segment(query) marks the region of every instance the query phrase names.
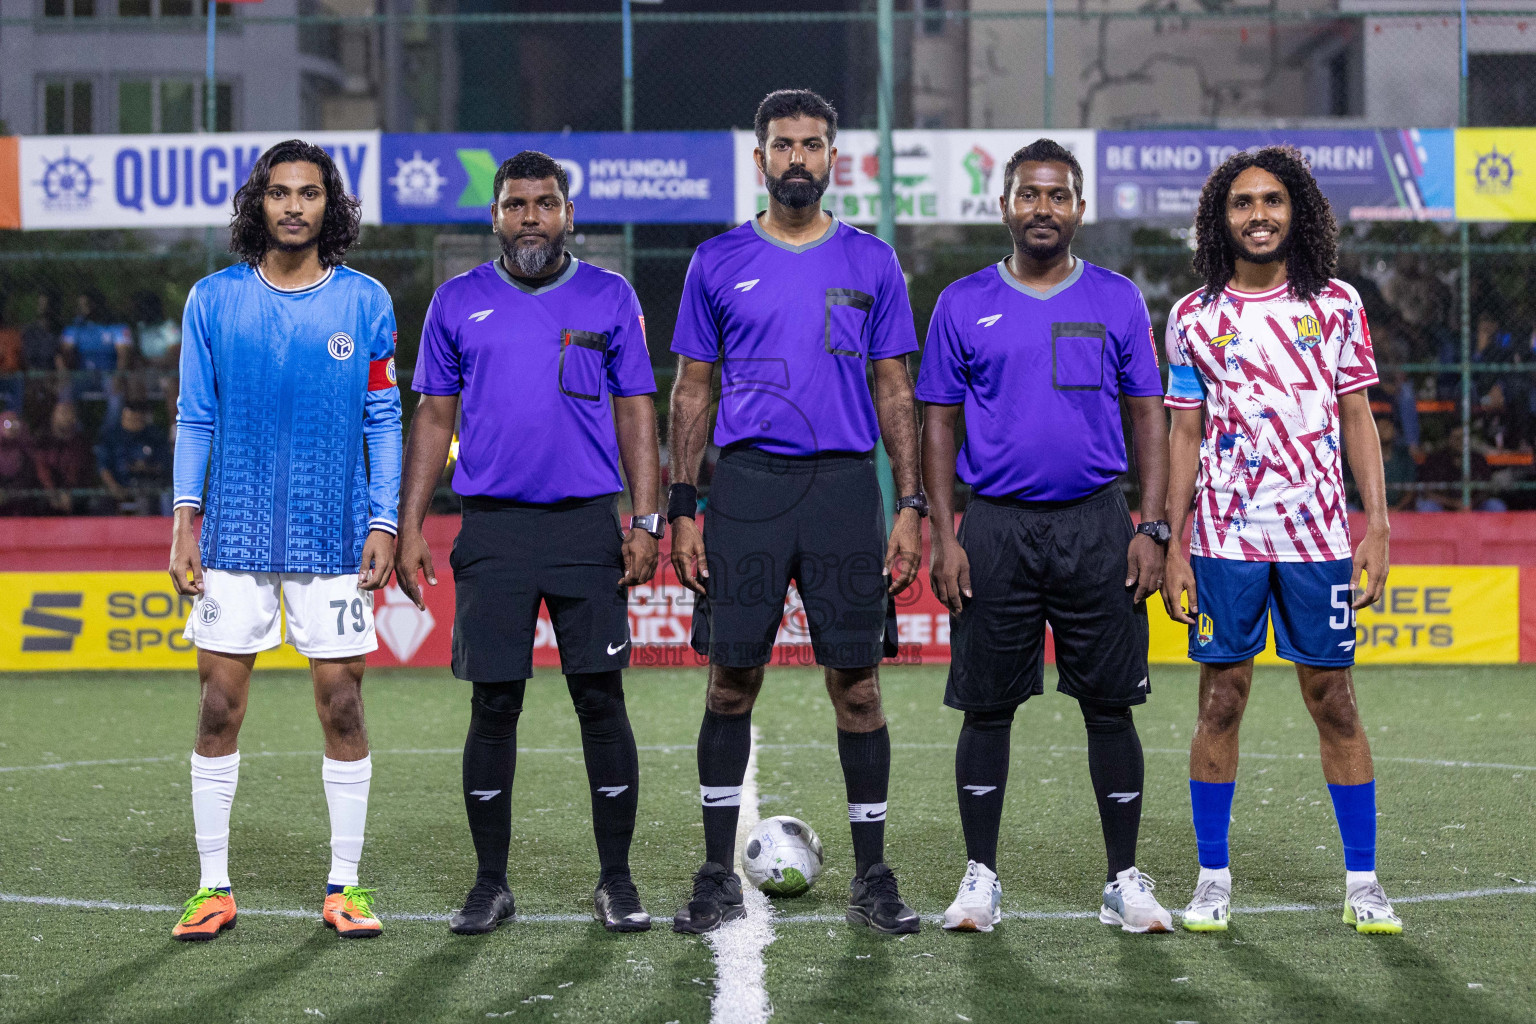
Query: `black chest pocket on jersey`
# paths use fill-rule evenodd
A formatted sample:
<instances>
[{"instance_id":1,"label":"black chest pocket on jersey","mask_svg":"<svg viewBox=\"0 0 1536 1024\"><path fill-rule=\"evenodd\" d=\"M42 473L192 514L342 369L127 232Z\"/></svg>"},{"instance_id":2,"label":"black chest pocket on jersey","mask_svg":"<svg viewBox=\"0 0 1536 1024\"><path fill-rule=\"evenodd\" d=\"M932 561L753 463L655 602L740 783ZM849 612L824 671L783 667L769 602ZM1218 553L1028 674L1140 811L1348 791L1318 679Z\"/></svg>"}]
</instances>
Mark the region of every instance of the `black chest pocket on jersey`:
<instances>
[{"instance_id":1,"label":"black chest pocket on jersey","mask_svg":"<svg viewBox=\"0 0 1536 1024\"><path fill-rule=\"evenodd\" d=\"M1051 325L1052 343L1052 383L1055 390L1077 390L1094 391L1102 389L1107 331L1103 323L1057 322Z\"/></svg>"},{"instance_id":2,"label":"black chest pocket on jersey","mask_svg":"<svg viewBox=\"0 0 1536 1024\"><path fill-rule=\"evenodd\" d=\"M589 401L599 401L603 392L603 384L606 368L606 354L609 344L608 335L601 333L566 329L561 332L561 350L558 374L558 383L561 393L572 398Z\"/></svg>"},{"instance_id":3,"label":"black chest pocket on jersey","mask_svg":"<svg viewBox=\"0 0 1536 1024\"><path fill-rule=\"evenodd\" d=\"M866 356L868 347L865 335L868 319L874 300L873 296L854 289L832 288L825 291L825 349L830 354L862 359Z\"/></svg>"}]
</instances>

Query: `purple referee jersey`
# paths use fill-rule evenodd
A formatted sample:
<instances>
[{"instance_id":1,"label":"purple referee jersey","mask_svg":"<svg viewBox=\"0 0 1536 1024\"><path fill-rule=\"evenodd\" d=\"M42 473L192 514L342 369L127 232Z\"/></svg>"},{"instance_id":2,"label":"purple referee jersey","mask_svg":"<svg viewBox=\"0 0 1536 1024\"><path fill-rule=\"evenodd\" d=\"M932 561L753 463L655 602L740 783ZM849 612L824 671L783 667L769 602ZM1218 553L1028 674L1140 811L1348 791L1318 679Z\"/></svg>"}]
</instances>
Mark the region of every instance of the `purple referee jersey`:
<instances>
[{"instance_id":1,"label":"purple referee jersey","mask_svg":"<svg viewBox=\"0 0 1536 1024\"><path fill-rule=\"evenodd\" d=\"M1021 285L1002 261L951 284L940 296L931 321L915 392L922 402L964 405L965 439L957 460L957 475L980 495L1031 501L1069 501L1085 497L1122 474L1128 468L1118 396L1162 396L1163 388L1146 304L1136 285L1125 277L1079 259L1069 277L1046 292Z\"/></svg>"},{"instance_id":2,"label":"purple referee jersey","mask_svg":"<svg viewBox=\"0 0 1536 1024\"><path fill-rule=\"evenodd\" d=\"M621 276L571 257L569 267L551 282L535 289L509 275L496 260L443 283L434 294L423 330L412 387L424 395L462 395L459 452L452 485L456 493L543 504L621 492L616 434L608 397L652 394L656 389L645 340L642 311L631 285Z\"/></svg>"},{"instance_id":3,"label":"purple referee jersey","mask_svg":"<svg viewBox=\"0 0 1536 1024\"><path fill-rule=\"evenodd\" d=\"M757 217L698 246L689 268L671 348L674 353L710 363L723 358L721 397L714 438L717 446L744 443L775 455L807 455L825 451L870 451L878 441L878 423L866 375L867 360L900 356L918 349L905 280L893 249L878 238L835 219L821 239L795 246L768 236Z\"/></svg>"}]
</instances>

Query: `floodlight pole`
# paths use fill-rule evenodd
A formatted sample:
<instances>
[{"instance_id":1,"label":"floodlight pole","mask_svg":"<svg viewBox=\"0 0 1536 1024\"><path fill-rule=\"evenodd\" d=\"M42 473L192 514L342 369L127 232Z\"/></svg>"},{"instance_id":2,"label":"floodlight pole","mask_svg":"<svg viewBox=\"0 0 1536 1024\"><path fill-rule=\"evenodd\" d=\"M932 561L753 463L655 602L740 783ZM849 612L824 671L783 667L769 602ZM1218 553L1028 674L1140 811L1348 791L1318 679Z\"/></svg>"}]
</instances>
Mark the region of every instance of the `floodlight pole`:
<instances>
[{"instance_id":1,"label":"floodlight pole","mask_svg":"<svg viewBox=\"0 0 1536 1024\"><path fill-rule=\"evenodd\" d=\"M216 130L216 90L215 81L216 25L216 0L206 0L206 29L204 131L211 133Z\"/></svg>"},{"instance_id":2,"label":"floodlight pole","mask_svg":"<svg viewBox=\"0 0 1536 1024\"><path fill-rule=\"evenodd\" d=\"M1471 470L1471 414L1473 395L1471 376L1472 334L1470 293L1471 282L1468 223L1463 220L1458 223L1458 238L1460 254L1460 300L1461 424L1463 429L1461 458L1462 496L1463 507L1470 509L1472 505ZM1468 81L1469 77L1467 0L1460 0L1460 60L1458 126L1466 126L1468 122Z\"/></svg>"},{"instance_id":3,"label":"floodlight pole","mask_svg":"<svg viewBox=\"0 0 1536 1024\"><path fill-rule=\"evenodd\" d=\"M877 105L879 189L878 236L892 246L896 244L894 178L894 150L892 133L893 111L893 74L894 50L893 0L878 0L877 13L878 58Z\"/></svg>"},{"instance_id":4,"label":"floodlight pole","mask_svg":"<svg viewBox=\"0 0 1536 1024\"><path fill-rule=\"evenodd\" d=\"M1050 129L1053 125L1054 82L1055 66L1055 0L1047 0L1045 19L1045 44L1046 48L1045 71L1043 86L1043 128Z\"/></svg>"}]
</instances>

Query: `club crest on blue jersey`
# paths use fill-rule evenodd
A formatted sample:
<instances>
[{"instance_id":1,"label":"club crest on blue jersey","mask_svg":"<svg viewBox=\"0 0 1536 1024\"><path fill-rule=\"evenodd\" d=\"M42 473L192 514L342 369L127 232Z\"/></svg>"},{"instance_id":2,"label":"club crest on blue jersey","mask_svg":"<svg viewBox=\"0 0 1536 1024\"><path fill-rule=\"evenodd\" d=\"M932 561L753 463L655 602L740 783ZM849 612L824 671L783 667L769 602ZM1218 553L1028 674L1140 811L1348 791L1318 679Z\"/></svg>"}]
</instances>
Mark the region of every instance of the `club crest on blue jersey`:
<instances>
[{"instance_id":1,"label":"club crest on blue jersey","mask_svg":"<svg viewBox=\"0 0 1536 1024\"><path fill-rule=\"evenodd\" d=\"M1296 342L1301 349L1307 350L1322 342L1322 332L1318 319L1314 316L1309 314L1301 317L1293 318L1298 332Z\"/></svg>"},{"instance_id":2,"label":"club crest on blue jersey","mask_svg":"<svg viewBox=\"0 0 1536 1024\"><path fill-rule=\"evenodd\" d=\"M345 360L351 356L354 350L354 342L350 335L344 332L337 332L328 339L328 350L331 356L338 360Z\"/></svg>"}]
</instances>

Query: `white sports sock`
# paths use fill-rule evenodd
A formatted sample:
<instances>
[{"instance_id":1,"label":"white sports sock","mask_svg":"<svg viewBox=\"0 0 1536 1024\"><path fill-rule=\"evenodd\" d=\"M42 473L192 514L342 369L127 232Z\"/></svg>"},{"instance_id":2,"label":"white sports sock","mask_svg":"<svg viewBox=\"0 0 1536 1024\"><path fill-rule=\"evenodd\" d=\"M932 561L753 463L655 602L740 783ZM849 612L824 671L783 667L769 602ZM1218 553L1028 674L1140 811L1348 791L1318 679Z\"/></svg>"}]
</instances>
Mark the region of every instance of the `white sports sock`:
<instances>
[{"instance_id":1,"label":"white sports sock","mask_svg":"<svg viewBox=\"0 0 1536 1024\"><path fill-rule=\"evenodd\" d=\"M332 859L328 885L358 885L358 866L362 850L371 776L371 755L356 761L339 761L324 757L322 775L330 818Z\"/></svg>"},{"instance_id":2,"label":"white sports sock","mask_svg":"<svg viewBox=\"0 0 1536 1024\"><path fill-rule=\"evenodd\" d=\"M191 791L194 819L195 838L200 860L200 888L230 888L228 869L228 844L231 807L237 785L240 756L237 752L221 757L204 757L194 752L191 756Z\"/></svg>"},{"instance_id":3,"label":"white sports sock","mask_svg":"<svg viewBox=\"0 0 1536 1024\"><path fill-rule=\"evenodd\" d=\"M1361 887L1378 881L1375 871L1346 871L1346 892L1352 892Z\"/></svg>"},{"instance_id":4,"label":"white sports sock","mask_svg":"<svg viewBox=\"0 0 1536 1024\"><path fill-rule=\"evenodd\" d=\"M1211 880L1219 882L1230 891L1231 885L1231 875L1229 866L1217 869L1212 869L1201 867L1197 881L1197 886Z\"/></svg>"}]
</instances>

